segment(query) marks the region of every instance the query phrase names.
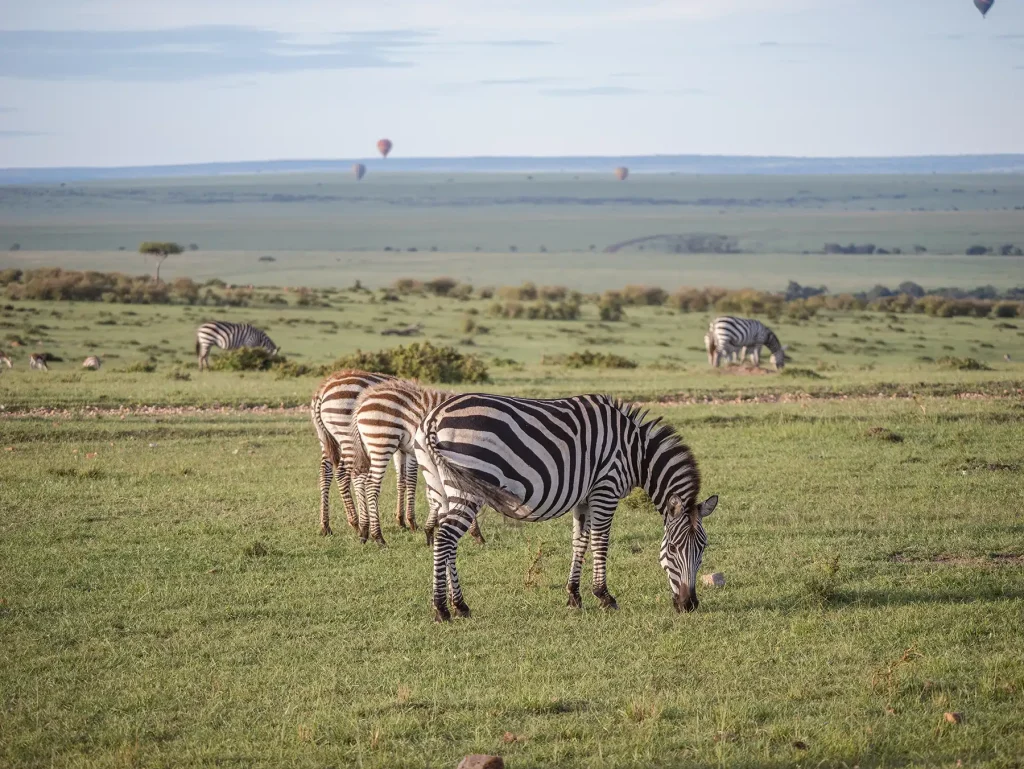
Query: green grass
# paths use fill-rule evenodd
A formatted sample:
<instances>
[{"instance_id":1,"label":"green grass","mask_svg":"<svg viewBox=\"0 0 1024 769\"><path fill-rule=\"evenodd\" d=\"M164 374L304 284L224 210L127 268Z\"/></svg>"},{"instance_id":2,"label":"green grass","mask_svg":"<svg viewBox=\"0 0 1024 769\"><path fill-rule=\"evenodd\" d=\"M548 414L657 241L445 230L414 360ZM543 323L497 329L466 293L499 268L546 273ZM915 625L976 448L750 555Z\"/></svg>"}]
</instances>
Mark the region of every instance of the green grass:
<instances>
[{"instance_id":1,"label":"green grass","mask_svg":"<svg viewBox=\"0 0 1024 769\"><path fill-rule=\"evenodd\" d=\"M1024 710L1024 575L1019 517L1023 501L1020 399L923 398L918 402L865 399L797 404L692 406L661 409L695 448L707 493L720 493L703 570L724 572L727 587L703 590L696 614L676 615L657 558L661 523L649 510L621 506L613 530L608 583L623 609L606 615L587 594L581 614L564 607L570 533L568 520L528 526L483 516L488 545L462 543L459 568L474 618L439 627L429 620L430 555L420 535L400 533L386 520L387 550L361 545L343 524L332 539L315 536L317 442L304 414L282 416L3 418L0 515L0 766L454 766L466 752L501 752L512 767L740 766L1016 766L1024 750L1019 714ZM904 438L883 442L869 432L879 426ZM393 506L393 481L386 480L382 510ZM945 724L946 711L963 712L963 724Z\"/></svg>"},{"instance_id":2,"label":"green grass","mask_svg":"<svg viewBox=\"0 0 1024 769\"><path fill-rule=\"evenodd\" d=\"M375 350L421 338L490 360L491 390L526 395L546 396L599 390L639 399L666 399L676 394L728 396L766 392L866 393L922 385L948 391L1021 383L1024 357L1024 321L867 313L822 313L808 321L779 320L770 323L789 348L789 366L818 376L780 376L765 369L758 376L738 367L709 368L702 341L711 313L682 314L666 308L628 308L624 322L601 323L594 304L585 304L579 321L511 320L489 316L490 300L465 301L408 297L399 302L369 303L369 295L342 291L327 308L220 308L19 301L0 311L0 341L18 337L26 346L7 348L16 368L0 373L0 404L6 408L131 405L306 404L319 381L316 377L277 379L273 373L196 372L195 328L212 317L254 323L267 331L291 361L319 366L358 349ZM554 358L586 349L623 356L640 364L637 369L570 369L540 363L543 357ZM28 352L44 350L65 359L46 373L28 370ZM382 328L423 322L423 337L405 338L379 335ZM949 357L977 359L991 370L964 371L939 365L938 360ZM82 371L81 360L94 353L104 359L99 372ZM475 321L490 331L466 335L462 324L471 311ZM153 373L126 373L124 369L151 359L157 366ZM498 359L516 361L517 366L499 365Z\"/></svg>"}]
</instances>

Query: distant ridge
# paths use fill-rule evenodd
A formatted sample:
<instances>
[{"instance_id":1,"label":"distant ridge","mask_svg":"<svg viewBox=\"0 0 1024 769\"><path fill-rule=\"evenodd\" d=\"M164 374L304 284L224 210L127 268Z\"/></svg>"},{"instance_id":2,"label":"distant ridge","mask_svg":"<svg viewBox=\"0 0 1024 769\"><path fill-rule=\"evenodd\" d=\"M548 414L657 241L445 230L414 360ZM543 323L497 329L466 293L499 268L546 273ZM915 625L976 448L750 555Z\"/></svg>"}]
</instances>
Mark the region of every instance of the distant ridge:
<instances>
[{"instance_id":1,"label":"distant ridge","mask_svg":"<svg viewBox=\"0 0 1024 769\"><path fill-rule=\"evenodd\" d=\"M802 158L798 157L685 155L623 156L426 158L273 160L150 166L38 168L0 168L0 184L21 184L179 177L198 177L242 174L317 173L348 173L354 161L364 163L371 172L493 173L609 173L616 165L627 165L631 174L660 173L727 175L926 174L935 173L1024 173L1024 155L1018 154L943 156Z\"/></svg>"}]
</instances>

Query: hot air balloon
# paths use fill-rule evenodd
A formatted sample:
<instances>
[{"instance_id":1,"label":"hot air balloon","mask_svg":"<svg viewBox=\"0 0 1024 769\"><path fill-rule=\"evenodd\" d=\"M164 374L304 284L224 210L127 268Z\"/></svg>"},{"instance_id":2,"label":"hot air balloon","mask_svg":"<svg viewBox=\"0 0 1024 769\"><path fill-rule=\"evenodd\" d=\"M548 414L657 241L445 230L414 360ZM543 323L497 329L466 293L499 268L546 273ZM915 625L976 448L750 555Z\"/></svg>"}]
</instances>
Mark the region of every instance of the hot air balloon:
<instances>
[{"instance_id":1,"label":"hot air balloon","mask_svg":"<svg viewBox=\"0 0 1024 769\"><path fill-rule=\"evenodd\" d=\"M974 0L974 4L984 17L994 4L994 0Z\"/></svg>"},{"instance_id":2,"label":"hot air balloon","mask_svg":"<svg viewBox=\"0 0 1024 769\"><path fill-rule=\"evenodd\" d=\"M617 179L621 181L625 180L628 176L629 172L628 168L620 166L616 168L614 172Z\"/></svg>"},{"instance_id":3,"label":"hot air balloon","mask_svg":"<svg viewBox=\"0 0 1024 769\"><path fill-rule=\"evenodd\" d=\"M383 138L378 141L376 146L381 155L386 158L390 152L392 148L392 143L388 138Z\"/></svg>"},{"instance_id":4,"label":"hot air balloon","mask_svg":"<svg viewBox=\"0 0 1024 769\"><path fill-rule=\"evenodd\" d=\"M366 172L366 165L359 163L355 163L352 167L352 171L358 181L362 179Z\"/></svg>"}]
</instances>

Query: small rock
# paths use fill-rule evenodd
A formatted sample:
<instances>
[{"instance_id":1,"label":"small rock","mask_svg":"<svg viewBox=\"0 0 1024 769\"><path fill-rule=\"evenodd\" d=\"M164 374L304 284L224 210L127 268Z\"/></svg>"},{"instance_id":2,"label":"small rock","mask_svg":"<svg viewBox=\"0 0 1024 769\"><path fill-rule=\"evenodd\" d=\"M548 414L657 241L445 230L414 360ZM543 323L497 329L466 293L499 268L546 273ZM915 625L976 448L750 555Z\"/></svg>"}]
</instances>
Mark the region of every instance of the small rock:
<instances>
[{"instance_id":1,"label":"small rock","mask_svg":"<svg viewBox=\"0 0 1024 769\"><path fill-rule=\"evenodd\" d=\"M802 750L808 750L808 745L804 742L800 740L797 740L792 743L792 745L795 749Z\"/></svg>"},{"instance_id":2,"label":"small rock","mask_svg":"<svg viewBox=\"0 0 1024 769\"><path fill-rule=\"evenodd\" d=\"M702 582L705 586L714 587L723 587L725 584L725 577L723 573L717 572L710 574L706 574L702 576Z\"/></svg>"},{"instance_id":3,"label":"small rock","mask_svg":"<svg viewBox=\"0 0 1024 769\"><path fill-rule=\"evenodd\" d=\"M963 719L962 713L958 712L947 712L944 714L944 718L947 723L954 724L960 724Z\"/></svg>"},{"instance_id":4,"label":"small rock","mask_svg":"<svg viewBox=\"0 0 1024 769\"><path fill-rule=\"evenodd\" d=\"M459 764L457 769L504 769L503 757L483 754L469 754Z\"/></svg>"}]
</instances>

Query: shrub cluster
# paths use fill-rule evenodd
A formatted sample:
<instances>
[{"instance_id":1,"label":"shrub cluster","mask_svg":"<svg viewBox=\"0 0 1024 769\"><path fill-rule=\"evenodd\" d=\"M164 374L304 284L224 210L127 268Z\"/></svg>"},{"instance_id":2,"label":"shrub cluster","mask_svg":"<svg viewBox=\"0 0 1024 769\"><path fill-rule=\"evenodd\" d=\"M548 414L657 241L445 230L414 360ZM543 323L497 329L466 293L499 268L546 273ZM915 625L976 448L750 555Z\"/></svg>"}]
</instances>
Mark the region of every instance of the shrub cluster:
<instances>
[{"instance_id":1,"label":"shrub cluster","mask_svg":"<svg viewBox=\"0 0 1024 769\"><path fill-rule=\"evenodd\" d=\"M544 320L575 320L579 319L581 312L579 303L571 301L559 301L555 303L547 301L540 301L527 304L514 300L493 303L489 309L489 314L493 316L515 319Z\"/></svg>"},{"instance_id":2,"label":"shrub cluster","mask_svg":"<svg viewBox=\"0 0 1024 769\"><path fill-rule=\"evenodd\" d=\"M637 367L637 363L622 356L610 353L591 352L590 349L565 355L542 356L542 365L555 365L570 368L603 368L632 369Z\"/></svg>"},{"instance_id":3,"label":"shrub cluster","mask_svg":"<svg viewBox=\"0 0 1024 769\"><path fill-rule=\"evenodd\" d=\"M245 347L223 351L210 359L210 370L225 371L269 371L276 363L285 362L284 358L280 356L276 357L271 355L267 350L259 347Z\"/></svg>"},{"instance_id":4,"label":"shrub cluster","mask_svg":"<svg viewBox=\"0 0 1024 769\"><path fill-rule=\"evenodd\" d=\"M460 383L485 383L489 381L486 365L478 356L464 354L449 346L436 346L428 342L419 342L408 345L375 352L358 351L352 355L342 357L333 363L327 371L349 368L385 373L408 379L415 379L423 382L453 384Z\"/></svg>"}]
</instances>

